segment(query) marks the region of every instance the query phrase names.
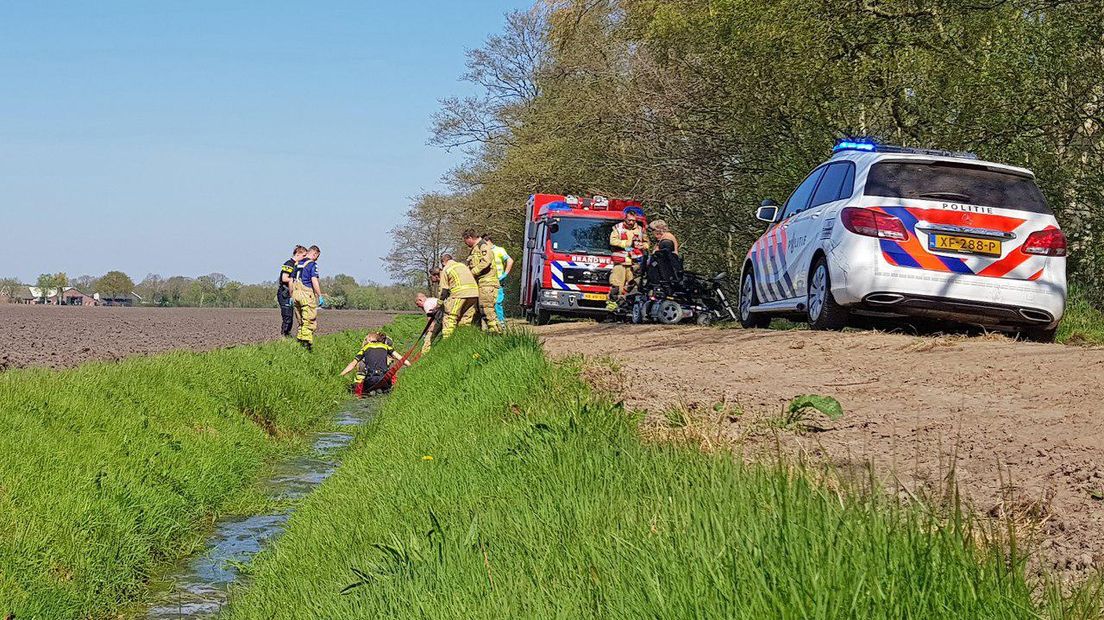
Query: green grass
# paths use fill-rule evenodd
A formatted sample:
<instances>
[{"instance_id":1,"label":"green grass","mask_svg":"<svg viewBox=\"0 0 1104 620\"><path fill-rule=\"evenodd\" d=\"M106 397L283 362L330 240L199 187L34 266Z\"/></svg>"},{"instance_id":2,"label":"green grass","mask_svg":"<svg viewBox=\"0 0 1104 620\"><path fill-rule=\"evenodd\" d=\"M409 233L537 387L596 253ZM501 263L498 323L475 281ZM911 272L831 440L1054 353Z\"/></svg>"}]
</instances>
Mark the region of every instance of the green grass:
<instances>
[{"instance_id":1,"label":"green grass","mask_svg":"<svg viewBox=\"0 0 1104 620\"><path fill-rule=\"evenodd\" d=\"M1057 340L1061 343L1083 345L1104 345L1104 312L1093 306L1075 287L1070 293L1065 314L1058 331Z\"/></svg>"},{"instance_id":2,"label":"green grass","mask_svg":"<svg viewBox=\"0 0 1104 620\"><path fill-rule=\"evenodd\" d=\"M462 329L408 372L373 424L362 429L339 470L294 513L287 533L253 564L253 585L235 593L225 619L300 618L1030 618L1042 613L1037 591L1023 579L1023 558L977 543L975 525L961 514L942 520L882 499L878 493L838 495L799 471L744 465L726 453L711 455L671 444L641 443L636 433L637 419L587 393L574 372L548 362L535 337L520 332L491 339ZM1078 617L1078 613L1055 595L1050 617Z\"/></svg>"},{"instance_id":3,"label":"green grass","mask_svg":"<svg viewBox=\"0 0 1104 620\"><path fill-rule=\"evenodd\" d=\"M321 338L312 357L288 341L205 353L173 353L115 363L93 363L68 371L17 370L0 375L0 618L66 618L105 617L140 595L147 576L159 565L193 549L211 516L240 507L249 485L269 460L304 445L297 434L326 422L344 393L345 382L335 375L359 345L355 333Z\"/></svg>"}]
</instances>

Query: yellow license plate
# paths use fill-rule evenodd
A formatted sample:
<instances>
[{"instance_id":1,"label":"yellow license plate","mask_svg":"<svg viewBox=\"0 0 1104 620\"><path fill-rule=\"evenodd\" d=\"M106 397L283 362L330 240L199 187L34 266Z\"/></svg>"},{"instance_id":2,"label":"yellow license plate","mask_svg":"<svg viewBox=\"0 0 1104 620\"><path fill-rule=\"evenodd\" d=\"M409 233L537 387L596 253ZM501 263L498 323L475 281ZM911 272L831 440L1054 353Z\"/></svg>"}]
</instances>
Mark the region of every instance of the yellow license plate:
<instances>
[{"instance_id":1,"label":"yellow license plate","mask_svg":"<svg viewBox=\"0 0 1104 620\"><path fill-rule=\"evenodd\" d=\"M593 293L584 293L583 298L584 300L597 301L605 301L609 298L607 294Z\"/></svg>"},{"instance_id":2,"label":"yellow license plate","mask_svg":"<svg viewBox=\"0 0 1104 620\"><path fill-rule=\"evenodd\" d=\"M998 257L1002 255L1002 244L1001 240L984 239L954 235L934 234L929 237L929 249L937 251L984 255Z\"/></svg>"}]
</instances>

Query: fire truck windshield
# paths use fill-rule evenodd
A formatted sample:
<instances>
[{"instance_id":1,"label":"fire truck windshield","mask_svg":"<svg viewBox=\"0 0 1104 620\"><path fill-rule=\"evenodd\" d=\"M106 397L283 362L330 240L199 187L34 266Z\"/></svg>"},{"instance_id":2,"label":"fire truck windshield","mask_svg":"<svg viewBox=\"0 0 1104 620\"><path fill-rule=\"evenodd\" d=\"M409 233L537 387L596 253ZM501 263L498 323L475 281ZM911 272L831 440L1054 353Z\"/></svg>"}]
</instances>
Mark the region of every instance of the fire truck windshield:
<instances>
[{"instance_id":1,"label":"fire truck windshield","mask_svg":"<svg viewBox=\"0 0 1104 620\"><path fill-rule=\"evenodd\" d=\"M549 225L550 238L553 250L560 252L600 255L612 255L612 249L609 242L611 231L618 220L589 218L553 218Z\"/></svg>"}]
</instances>

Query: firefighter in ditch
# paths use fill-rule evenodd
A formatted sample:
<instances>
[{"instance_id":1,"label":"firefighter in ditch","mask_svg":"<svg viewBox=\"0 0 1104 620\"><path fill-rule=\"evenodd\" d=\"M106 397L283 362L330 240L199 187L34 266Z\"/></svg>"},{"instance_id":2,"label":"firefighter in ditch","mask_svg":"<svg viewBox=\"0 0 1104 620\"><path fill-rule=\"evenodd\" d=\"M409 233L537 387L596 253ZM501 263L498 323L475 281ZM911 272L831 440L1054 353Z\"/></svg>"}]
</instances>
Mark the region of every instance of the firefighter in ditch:
<instances>
[{"instance_id":1,"label":"firefighter in ditch","mask_svg":"<svg viewBox=\"0 0 1104 620\"><path fill-rule=\"evenodd\" d=\"M478 303L489 330L494 333L501 333L502 329L498 321L495 306L500 287L493 248L492 244L476 234L474 230L469 229L464 231L462 235L464 242L471 250L467 263L472 275L478 280Z\"/></svg>"},{"instance_id":2,"label":"firefighter in ditch","mask_svg":"<svg viewBox=\"0 0 1104 620\"><path fill-rule=\"evenodd\" d=\"M440 288L442 297L447 293L447 298L444 303L445 312L443 320L442 339L450 337L458 325L472 325L480 296L479 287L474 276L466 265L455 260L451 254L446 253L441 256Z\"/></svg>"},{"instance_id":3,"label":"firefighter in ditch","mask_svg":"<svg viewBox=\"0 0 1104 620\"><path fill-rule=\"evenodd\" d=\"M624 220L615 225L611 231L609 242L611 246L617 249L614 255L615 264L610 275L610 294L606 309L612 312L618 309L620 298L631 291L636 278L635 270L643 251L647 250L648 244L643 227L639 225L637 212L632 211L626 211Z\"/></svg>"},{"instance_id":4,"label":"firefighter in ditch","mask_svg":"<svg viewBox=\"0 0 1104 620\"><path fill-rule=\"evenodd\" d=\"M325 302L320 285L317 261L320 255L320 248L316 245L312 245L307 251L305 258L297 262L291 277L291 294L294 305L294 313L300 324L296 338L300 345L310 351L313 345L314 333L317 328L317 311L320 306L324 306Z\"/></svg>"}]
</instances>

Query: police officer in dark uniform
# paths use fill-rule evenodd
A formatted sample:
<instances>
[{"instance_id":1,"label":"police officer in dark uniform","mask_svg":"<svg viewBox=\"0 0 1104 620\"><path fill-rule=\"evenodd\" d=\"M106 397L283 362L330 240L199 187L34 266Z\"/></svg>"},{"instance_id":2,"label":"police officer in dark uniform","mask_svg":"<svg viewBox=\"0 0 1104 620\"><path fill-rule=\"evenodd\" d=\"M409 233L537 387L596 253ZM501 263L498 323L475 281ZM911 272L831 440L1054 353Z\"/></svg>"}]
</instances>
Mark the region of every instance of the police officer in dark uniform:
<instances>
[{"instance_id":1,"label":"police officer in dark uniform","mask_svg":"<svg viewBox=\"0 0 1104 620\"><path fill-rule=\"evenodd\" d=\"M278 283L278 289L276 298L281 312L281 334L286 337L290 336L293 328L293 303L290 291L290 284L297 262L305 258L307 250L303 245L297 245L293 250L292 258L284 262L281 268Z\"/></svg>"}]
</instances>

